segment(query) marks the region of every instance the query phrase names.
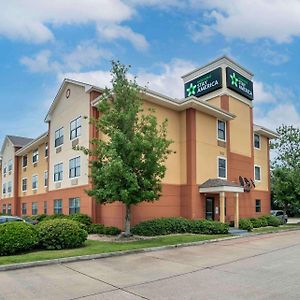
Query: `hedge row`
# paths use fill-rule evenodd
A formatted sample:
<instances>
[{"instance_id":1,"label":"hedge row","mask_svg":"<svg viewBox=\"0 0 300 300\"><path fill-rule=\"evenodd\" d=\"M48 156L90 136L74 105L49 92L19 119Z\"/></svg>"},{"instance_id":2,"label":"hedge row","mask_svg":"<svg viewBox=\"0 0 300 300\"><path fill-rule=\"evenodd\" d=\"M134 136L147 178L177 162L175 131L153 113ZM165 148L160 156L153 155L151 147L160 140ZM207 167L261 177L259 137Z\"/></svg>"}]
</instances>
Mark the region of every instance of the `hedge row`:
<instances>
[{"instance_id":1,"label":"hedge row","mask_svg":"<svg viewBox=\"0 0 300 300\"><path fill-rule=\"evenodd\" d=\"M229 227L227 224L223 224L219 222L210 221L206 220L190 220L183 218L160 218L142 222L136 225L132 229L132 233L137 235L146 236L169 235L167 234L184 233L207 234L227 234Z\"/></svg>"},{"instance_id":2,"label":"hedge row","mask_svg":"<svg viewBox=\"0 0 300 300\"><path fill-rule=\"evenodd\" d=\"M251 231L254 229L252 228L257 228L269 226L277 227L281 225L282 223L277 217L270 215L268 216L264 216L257 218L250 218L240 219L239 226L239 228L244 230Z\"/></svg>"}]
</instances>

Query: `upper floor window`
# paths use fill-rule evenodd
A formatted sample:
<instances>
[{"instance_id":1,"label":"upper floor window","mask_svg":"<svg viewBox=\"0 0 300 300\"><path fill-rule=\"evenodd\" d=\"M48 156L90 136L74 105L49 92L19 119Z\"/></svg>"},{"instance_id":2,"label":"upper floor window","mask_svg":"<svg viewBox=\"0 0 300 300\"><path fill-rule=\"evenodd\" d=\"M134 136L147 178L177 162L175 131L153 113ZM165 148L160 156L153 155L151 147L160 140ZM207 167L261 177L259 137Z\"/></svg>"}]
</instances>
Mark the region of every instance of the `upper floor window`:
<instances>
[{"instance_id":1,"label":"upper floor window","mask_svg":"<svg viewBox=\"0 0 300 300\"><path fill-rule=\"evenodd\" d=\"M6 183L3 183L2 193L5 194L6 194Z\"/></svg>"},{"instance_id":2,"label":"upper floor window","mask_svg":"<svg viewBox=\"0 0 300 300\"><path fill-rule=\"evenodd\" d=\"M22 158L22 165L23 169L25 167L27 167L28 160L28 156L26 155L25 154Z\"/></svg>"},{"instance_id":3,"label":"upper floor window","mask_svg":"<svg viewBox=\"0 0 300 300\"><path fill-rule=\"evenodd\" d=\"M81 176L80 175L80 157L76 157L76 158L70 160L69 163L69 178L73 178Z\"/></svg>"},{"instance_id":4,"label":"upper floor window","mask_svg":"<svg viewBox=\"0 0 300 300\"><path fill-rule=\"evenodd\" d=\"M49 149L48 144L47 142L45 145L45 157L48 157L49 152L48 154L49 150L48 147Z\"/></svg>"},{"instance_id":5,"label":"upper floor window","mask_svg":"<svg viewBox=\"0 0 300 300\"><path fill-rule=\"evenodd\" d=\"M45 171L44 174L44 187L47 187L48 185L48 171Z\"/></svg>"},{"instance_id":6,"label":"upper floor window","mask_svg":"<svg viewBox=\"0 0 300 300\"><path fill-rule=\"evenodd\" d=\"M32 188L33 190L37 190L38 188L38 175L33 175L32 178Z\"/></svg>"},{"instance_id":7,"label":"upper floor window","mask_svg":"<svg viewBox=\"0 0 300 300\"><path fill-rule=\"evenodd\" d=\"M256 149L260 149L260 145L261 143L260 139L260 135L256 134L254 134L254 146Z\"/></svg>"},{"instance_id":8,"label":"upper floor window","mask_svg":"<svg viewBox=\"0 0 300 300\"><path fill-rule=\"evenodd\" d=\"M261 167L257 165L255 165L254 168L254 177L256 181L260 181L261 179Z\"/></svg>"},{"instance_id":9,"label":"upper floor window","mask_svg":"<svg viewBox=\"0 0 300 300\"><path fill-rule=\"evenodd\" d=\"M33 152L32 158L32 162L34 163L38 162L39 158L39 153L38 149L35 149Z\"/></svg>"},{"instance_id":10,"label":"upper floor window","mask_svg":"<svg viewBox=\"0 0 300 300\"><path fill-rule=\"evenodd\" d=\"M218 176L219 178L226 179L227 177L227 165L226 158L218 157Z\"/></svg>"},{"instance_id":11,"label":"upper floor window","mask_svg":"<svg viewBox=\"0 0 300 300\"><path fill-rule=\"evenodd\" d=\"M74 139L75 138L80 136L81 134L81 117L78 117L78 118L70 122L70 140Z\"/></svg>"},{"instance_id":12,"label":"upper floor window","mask_svg":"<svg viewBox=\"0 0 300 300\"><path fill-rule=\"evenodd\" d=\"M63 127L59 129L55 132L55 147L57 147L63 144L64 140L64 131Z\"/></svg>"},{"instance_id":13,"label":"upper floor window","mask_svg":"<svg viewBox=\"0 0 300 300\"><path fill-rule=\"evenodd\" d=\"M80 213L80 198L70 198L69 201L69 214Z\"/></svg>"},{"instance_id":14,"label":"upper floor window","mask_svg":"<svg viewBox=\"0 0 300 300\"><path fill-rule=\"evenodd\" d=\"M7 192L10 193L12 192L12 183L10 180L7 185Z\"/></svg>"},{"instance_id":15,"label":"upper floor window","mask_svg":"<svg viewBox=\"0 0 300 300\"><path fill-rule=\"evenodd\" d=\"M27 190L27 178L23 178L22 181L22 192L26 192Z\"/></svg>"},{"instance_id":16,"label":"upper floor window","mask_svg":"<svg viewBox=\"0 0 300 300\"><path fill-rule=\"evenodd\" d=\"M3 174L6 175L7 171L7 165L5 164L3 168Z\"/></svg>"},{"instance_id":17,"label":"upper floor window","mask_svg":"<svg viewBox=\"0 0 300 300\"><path fill-rule=\"evenodd\" d=\"M217 137L219 140L226 141L226 123L224 121L218 120Z\"/></svg>"},{"instance_id":18,"label":"upper floor window","mask_svg":"<svg viewBox=\"0 0 300 300\"><path fill-rule=\"evenodd\" d=\"M11 172L13 167L13 162L14 161L10 160L8 162L8 172Z\"/></svg>"},{"instance_id":19,"label":"upper floor window","mask_svg":"<svg viewBox=\"0 0 300 300\"><path fill-rule=\"evenodd\" d=\"M54 165L54 182L62 181L63 179L63 163L59 163L59 164Z\"/></svg>"}]
</instances>

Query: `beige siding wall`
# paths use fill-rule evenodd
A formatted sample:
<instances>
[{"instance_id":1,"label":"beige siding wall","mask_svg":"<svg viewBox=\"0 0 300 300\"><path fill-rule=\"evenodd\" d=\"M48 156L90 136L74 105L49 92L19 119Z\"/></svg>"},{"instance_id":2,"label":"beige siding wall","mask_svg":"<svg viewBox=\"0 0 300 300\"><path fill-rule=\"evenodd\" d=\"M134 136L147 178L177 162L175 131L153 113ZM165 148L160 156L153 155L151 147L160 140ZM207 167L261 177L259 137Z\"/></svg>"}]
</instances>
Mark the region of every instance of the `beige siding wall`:
<instances>
[{"instance_id":1,"label":"beige siding wall","mask_svg":"<svg viewBox=\"0 0 300 300\"><path fill-rule=\"evenodd\" d=\"M217 133L217 118L213 117L197 111L196 118L196 146L197 168L197 183L200 184L211 178L218 178L217 169L217 160L218 156L225 157L226 159L227 153L226 148L218 146Z\"/></svg>"},{"instance_id":2,"label":"beige siding wall","mask_svg":"<svg viewBox=\"0 0 300 300\"><path fill-rule=\"evenodd\" d=\"M84 87L79 86L72 84L68 84L63 92L59 102L52 114L50 123L49 146L50 150L49 163L49 191L65 188L75 187L88 184L88 157L80 151L73 150L72 143L70 139L70 122L81 116L81 135L79 138L79 146L89 147L89 119L84 117L89 117L90 105L89 94L85 92ZM77 180L76 186L69 177L69 160L80 156L81 165L80 176ZM62 127L64 128L64 142L61 147L61 151L57 153L54 142L55 142L55 131ZM54 182L54 165L58 164L63 162L63 179L58 186ZM66 99L66 90L70 88L70 97Z\"/></svg>"},{"instance_id":3,"label":"beige siding wall","mask_svg":"<svg viewBox=\"0 0 300 300\"><path fill-rule=\"evenodd\" d=\"M15 174L14 173L15 153L15 149L11 142L7 140L4 148L2 162L2 169L3 171L6 166L7 173L2 172L2 184L6 184L6 193L4 196L3 191L3 186L1 186L1 194L3 199L12 197L14 192L14 178ZM11 159L12 163L12 169L9 173L8 168L8 164ZM8 183L11 182L12 189L11 193L8 193Z\"/></svg>"},{"instance_id":4,"label":"beige siding wall","mask_svg":"<svg viewBox=\"0 0 300 300\"><path fill-rule=\"evenodd\" d=\"M260 135L261 145L261 146L259 150L258 149L254 149L254 164L260 166L261 168L261 181L259 182L257 181L255 182L256 186L256 190L263 191L267 191L268 189L268 161L268 138L261 136Z\"/></svg>"},{"instance_id":5,"label":"beige siding wall","mask_svg":"<svg viewBox=\"0 0 300 300\"><path fill-rule=\"evenodd\" d=\"M22 162L24 157L20 157L19 162L19 174L18 178L19 186L19 190L18 192L20 197L33 195L40 194L47 192L47 188L44 183L44 175L48 168L48 157L45 157L45 149L46 143L43 143L37 146L39 154L39 161L34 165L32 159L34 150L29 151L27 154L27 167L23 168ZM38 189L33 191L32 186L32 179L33 175L38 175ZM22 179L27 177L27 191L25 192L22 191Z\"/></svg>"}]
</instances>

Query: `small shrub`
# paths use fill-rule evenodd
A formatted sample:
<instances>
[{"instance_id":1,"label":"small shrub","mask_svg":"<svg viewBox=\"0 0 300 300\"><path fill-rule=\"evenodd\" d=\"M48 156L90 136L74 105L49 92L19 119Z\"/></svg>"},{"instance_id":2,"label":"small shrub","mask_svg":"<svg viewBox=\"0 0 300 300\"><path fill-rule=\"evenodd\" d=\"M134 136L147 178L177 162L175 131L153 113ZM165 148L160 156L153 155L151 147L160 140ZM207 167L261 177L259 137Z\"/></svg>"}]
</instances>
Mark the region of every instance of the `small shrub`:
<instances>
[{"instance_id":1,"label":"small shrub","mask_svg":"<svg viewBox=\"0 0 300 300\"><path fill-rule=\"evenodd\" d=\"M0 256L6 255L10 255L31 250L38 244L38 234L36 229L33 225L27 224L23 222L13 222L7 223L0 225Z\"/></svg>"},{"instance_id":2,"label":"small shrub","mask_svg":"<svg viewBox=\"0 0 300 300\"><path fill-rule=\"evenodd\" d=\"M88 233L93 234L104 234L104 232L105 226L101 224L91 224L88 228Z\"/></svg>"},{"instance_id":3,"label":"small shrub","mask_svg":"<svg viewBox=\"0 0 300 300\"><path fill-rule=\"evenodd\" d=\"M38 235L40 240L40 244L43 248L51 250L58 249L74 248L79 247L83 245L87 238L87 232L81 228L78 222L70 220L62 219L53 219L55 220L44 221L38 225Z\"/></svg>"},{"instance_id":4,"label":"small shrub","mask_svg":"<svg viewBox=\"0 0 300 300\"><path fill-rule=\"evenodd\" d=\"M47 216L46 214L42 214L38 215L32 216L27 217L34 221L42 222Z\"/></svg>"},{"instance_id":5,"label":"small shrub","mask_svg":"<svg viewBox=\"0 0 300 300\"><path fill-rule=\"evenodd\" d=\"M76 214L72 214L68 216L68 219L79 222L80 223L84 224L88 226L90 226L92 224L92 220L91 219L88 215L79 213L74 213Z\"/></svg>"},{"instance_id":6,"label":"small shrub","mask_svg":"<svg viewBox=\"0 0 300 300\"><path fill-rule=\"evenodd\" d=\"M104 230L104 234L109 235L117 235L121 233L121 230L119 228L113 227L105 227Z\"/></svg>"},{"instance_id":7,"label":"small shrub","mask_svg":"<svg viewBox=\"0 0 300 300\"><path fill-rule=\"evenodd\" d=\"M42 220L45 221L46 221L58 219L69 219L69 216L62 214L54 214L52 215L48 215Z\"/></svg>"},{"instance_id":8,"label":"small shrub","mask_svg":"<svg viewBox=\"0 0 300 300\"><path fill-rule=\"evenodd\" d=\"M269 226L277 227L280 226L282 222L276 217L271 215L270 215L266 217L268 223L268 227Z\"/></svg>"},{"instance_id":9,"label":"small shrub","mask_svg":"<svg viewBox=\"0 0 300 300\"><path fill-rule=\"evenodd\" d=\"M227 234L229 229L229 225L214 221L206 220L190 220L191 228L189 232L197 234Z\"/></svg>"},{"instance_id":10,"label":"small shrub","mask_svg":"<svg viewBox=\"0 0 300 300\"><path fill-rule=\"evenodd\" d=\"M253 230L253 226L251 221L248 219L240 219L239 223L239 227L240 229L249 231L249 232Z\"/></svg>"},{"instance_id":11,"label":"small shrub","mask_svg":"<svg viewBox=\"0 0 300 300\"><path fill-rule=\"evenodd\" d=\"M254 218L250 218L250 222L252 223L253 227L254 228L258 228L262 227L262 221L260 219Z\"/></svg>"},{"instance_id":12,"label":"small shrub","mask_svg":"<svg viewBox=\"0 0 300 300\"><path fill-rule=\"evenodd\" d=\"M261 221L261 225L263 225L260 227L264 227L268 226L268 222L266 217L264 216L257 218Z\"/></svg>"}]
</instances>

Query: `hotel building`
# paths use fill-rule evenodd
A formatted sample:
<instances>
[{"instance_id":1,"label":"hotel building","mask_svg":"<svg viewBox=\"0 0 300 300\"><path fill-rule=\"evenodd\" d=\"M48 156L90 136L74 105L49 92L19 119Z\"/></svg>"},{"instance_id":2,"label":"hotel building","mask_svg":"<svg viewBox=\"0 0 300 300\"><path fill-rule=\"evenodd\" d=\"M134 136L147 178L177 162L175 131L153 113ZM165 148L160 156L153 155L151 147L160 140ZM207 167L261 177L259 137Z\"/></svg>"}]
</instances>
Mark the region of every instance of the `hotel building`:
<instances>
[{"instance_id":1,"label":"hotel building","mask_svg":"<svg viewBox=\"0 0 300 300\"><path fill-rule=\"evenodd\" d=\"M270 181L269 140L278 137L275 132L253 123L253 107L255 103L253 92L252 73L229 58L224 56L183 76L185 98L176 99L147 89L142 95L144 109L153 108L159 121L168 120L168 137L174 141L170 148L174 151L166 162L167 171L162 183L162 194L159 200L152 203L145 202L133 207L132 224L148 219L162 217L180 216L193 219L204 218L238 223L239 218L252 217L268 214L270 210ZM89 147L92 138L103 138L89 122L89 117L99 117L96 107L103 89L99 87L65 78L45 118L49 131L34 139L7 135L1 150L1 173L0 180L1 188L0 203L2 213L17 215L51 214L58 213L68 214L79 212L90 215L94 222L123 227L125 208L120 202L107 205L98 204L84 192L92 186L89 177L89 157L74 149L76 145Z\"/></svg>"}]
</instances>

